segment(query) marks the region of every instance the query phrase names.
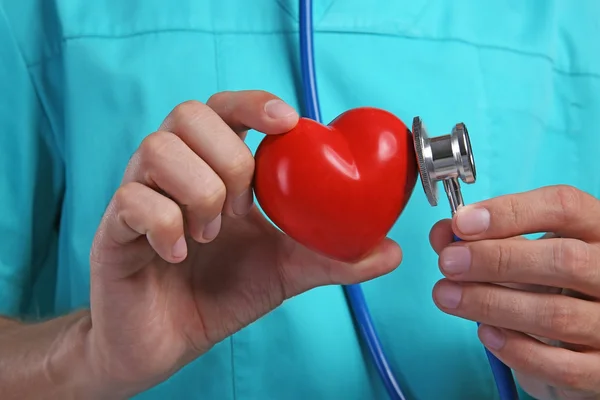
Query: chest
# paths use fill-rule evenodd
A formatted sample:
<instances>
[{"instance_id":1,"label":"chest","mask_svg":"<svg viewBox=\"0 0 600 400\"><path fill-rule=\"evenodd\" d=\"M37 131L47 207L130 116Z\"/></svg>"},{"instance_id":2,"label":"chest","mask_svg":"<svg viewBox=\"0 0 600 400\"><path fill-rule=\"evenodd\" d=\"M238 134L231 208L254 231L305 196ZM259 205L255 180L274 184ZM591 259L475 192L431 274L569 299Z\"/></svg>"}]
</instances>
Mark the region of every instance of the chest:
<instances>
[{"instance_id":1,"label":"chest","mask_svg":"<svg viewBox=\"0 0 600 400\"><path fill-rule=\"evenodd\" d=\"M329 120L349 108L365 105L385 108L409 123L416 114L422 116L433 135L446 133L455 122L464 121L471 131L479 182L465 191L472 199L529 189L543 184L570 183L591 191L598 190L600 182L584 174L598 164L586 155L590 148L600 148L599 139L591 131L600 117L599 83L600 57L590 58L584 27L578 27L568 17L575 12L559 1L534 10L517 2L486 3L467 1L435 6L429 1L403 2L379 1L367 8L359 1L317 0L315 7L317 73L324 119ZM225 90L260 89L271 91L301 110L296 1L259 1L261 7L235 1L180 1L167 7L161 2L93 3L59 2L57 8L66 38L59 53L33 70L43 89L67 170L67 191L74 196L85 193L86 202L78 202L71 213L83 213L95 223L118 185L127 161L144 136L157 129L165 115L178 103L191 99L203 101L216 92ZM247 144L254 150L261 136L251 133ZM565 27L577 40L577 47L564 34Z\"/></svg>"},{"instance_id":2,"label":"chest","mask_svg":"<svg viewBox=\"0 0 600 400\"><path fill-rule=\"evenodd\" d=\"M320 0L315 5L317 75L324 117L328 121L349 108L371 105L391 111L408 123L419 114L433 135L446 134L456 122L464 121L469 128L478 172L478 183L464 188L467 202L548 184L565 183L599 194L600 180L589 172L600 169L598 158L589 156L591 150L600 150L600 138L591 130L600 123L600 57L591 52L590 34L592 23L585 23L585 9L577 16L567 2L547 2L534 8L521 2L492 2L370 1ZM180 0L168 3L156 1L105 2L56 2L57 17L64 35L56 52L30 68L50 117L65 167L66 188L61 229L61 267L66 277L60 284L72 294L66 309L87 302L87 258L95 230L132 154L145 136L157 129L165 115L180 102L192 99L204 101L213 93L225 90L260 89L270 91L297 107L301 108L296 0L204 1ZM431 210L418 186L413 197L391 235L405 247L403 268L366 286L366 293L385 343L399 366L413 366L406 371L419 393L430 393L432 399L462 390L456 385L486 364L471 326L441 317L430 301L430 289L438 276L427 236L432 223L449 215L445 204ZM259 363L264 376L277 376L283 386L270 388L272 393L290 393L284 386L312 396L314 388L339 392L342 382L355 381L357 393L369 384L361 355L343 297L336 287L309 292L236 336L184 375L193 383L199 370L207 386L217 385L210 371L217 365L234 384L238 394L261 393L265 381L253 380L248 374L267 354L279 359L275 364ZM455 380L440 383L438 389L429 384L428 375L443 376L463 354L450 353L467 347L473 351L456 370ZM289 360L301 360L294 366L324 380L311 386L285 373ZM247 140L253 151L262 137L253 131ZM443 347L450 364L432 363ZM405 327L406 320L413 326L427 327L429 335ZM349 374L341 380L339 370ZM229 388L230 382L217 383Z\"/></svg>"}]
</instances>

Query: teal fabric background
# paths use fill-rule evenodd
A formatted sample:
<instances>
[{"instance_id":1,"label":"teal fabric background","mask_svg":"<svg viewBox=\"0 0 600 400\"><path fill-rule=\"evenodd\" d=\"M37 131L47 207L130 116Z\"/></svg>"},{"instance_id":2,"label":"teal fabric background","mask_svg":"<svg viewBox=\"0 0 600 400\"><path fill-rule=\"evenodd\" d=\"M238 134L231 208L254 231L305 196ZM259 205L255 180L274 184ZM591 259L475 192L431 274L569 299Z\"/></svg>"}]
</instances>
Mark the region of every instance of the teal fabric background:
<instances>
[{"instance_id":1,"label":"teal fabric background","mask_svg":"<svg viewBox=\"0 0 600 400\"><path fill-rule=\"evenodd\" d=\"M88 255L95 230L130 157L144 136L154 131L173 106L188 99L204 100L220 90L257 89L269 90L300 109L297 0L178 0L168 1L0 0L0 275L0 314L37 318L55 315L89 305ZM592 0L459 1L316 0L315 9L317 71L324 119L328 121L349 108L366 105L388 109L409 124L415 115L423 117L433 135L448 133L455 122L464 121L470 130L478 171L478 183L464 188L466 202L563 182L600 196L600 141L597 131L600 120L600 53L598 49L600 3ZM384 392L365 352L361 348L341 288L334 286L315 289L292 300L221 344L161 385L137 397L144 399L384 399ZM396 272L363 285L382 341L411 399L495 399L497 395L474 324L442 314L431 301L431 288L441 276L427 237L432 224L450 214L446 203L431 209L418 185L408 206L390 234L404 249L404 262ZM247 141L254 151L262 136L253 131Z\"/></svg>"}]
</instances>

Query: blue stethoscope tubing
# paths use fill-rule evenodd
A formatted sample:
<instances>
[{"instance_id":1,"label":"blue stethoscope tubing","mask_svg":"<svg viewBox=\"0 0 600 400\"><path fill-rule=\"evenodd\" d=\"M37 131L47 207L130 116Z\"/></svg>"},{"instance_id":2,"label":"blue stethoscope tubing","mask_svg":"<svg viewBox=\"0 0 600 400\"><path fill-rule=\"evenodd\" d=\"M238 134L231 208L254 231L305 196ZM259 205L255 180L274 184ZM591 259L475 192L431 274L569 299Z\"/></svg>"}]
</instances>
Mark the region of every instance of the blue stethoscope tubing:
<instances>
[{"instance_id":1,"label":"blue stethoscope tubing","mask_svg":"<svg viewBox=\"0 0 600 400\"><path fill-rule=\"evenodd\" d=\"M393 372L383 349L369 311L363 291L359 284L342 286L361 337L366 345L387 393L392 400L407 400ZM318 122L322 122L317 86L314 56L312 0L299 0L300 56L302 80L302 91L304 102L304 112L305 116ZM518 393L511 370L486 349L486 352L501 400L518 400Z\"/></svg>"},{"instance_id":2,"label":"blue stethoscope tubing","mask_svg":"<svg viewBox=\"0 0 600 400\"><path fill-rule=\"evenodd\" d=\"M499 396L500 400L518 400L519 398L518 392L511 369L495 356L486 348L484 347L485 352L494 378ZM454 235L454 242L462 241L458 236ZM479 322L476 326L480 326Z\"/></svg>"}]
</instances>

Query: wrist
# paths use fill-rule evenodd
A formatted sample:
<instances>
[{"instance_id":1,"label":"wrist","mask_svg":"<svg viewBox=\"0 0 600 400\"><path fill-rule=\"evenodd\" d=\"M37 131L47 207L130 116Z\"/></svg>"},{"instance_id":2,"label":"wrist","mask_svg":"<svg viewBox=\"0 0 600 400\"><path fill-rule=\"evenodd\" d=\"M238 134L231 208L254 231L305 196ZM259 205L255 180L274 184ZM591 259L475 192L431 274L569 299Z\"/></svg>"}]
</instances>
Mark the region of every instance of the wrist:
<instances>
[{"instance_id":1,"label":"wrist","mask_svg":"<svg viewBox=\"0 0 600 400\"><path fill-rule=\"evenodd\" d=\"M59 388L60 398L77 399L82 398L93 400L116 399L113 393L110 393L110 388L104 383L94 367L94 363L89 350L89 340L92 324L90 313L86 311L72 315L73 320L65 326L61 333L51 347L45 362L45 375L52 387Z\"/></svg>"},{"instance_id":2,"label":"wrist","mask_svg":"<svg viewBox=\"0 0 600 400\"><path fill-rule=\"evenodd\" d=\"M86 349L86 337L91 328L89 313L85 311L38 323L9 323L3 319L0 346L0 399L42 398L67 400L84 398L93 400L107 398L115 398L105 396L104 389L90 369Z\"/></svg>"}]
</instances>

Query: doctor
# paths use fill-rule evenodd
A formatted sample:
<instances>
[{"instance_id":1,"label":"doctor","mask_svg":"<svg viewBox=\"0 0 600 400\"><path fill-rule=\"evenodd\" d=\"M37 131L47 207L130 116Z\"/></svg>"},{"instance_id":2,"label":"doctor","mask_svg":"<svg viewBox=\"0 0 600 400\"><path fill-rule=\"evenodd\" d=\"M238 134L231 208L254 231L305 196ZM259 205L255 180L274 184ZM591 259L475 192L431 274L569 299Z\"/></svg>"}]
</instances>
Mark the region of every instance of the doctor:
<instances>
[{"instance_id":1,"label":"doctor","mask_svg":"<svg viewBox=\"0 0 600 400\"><path fill-rule=\"evenodd\" d=\"M116 2L0 0L0 8L0 154L0 398L5 399L377 399L385 396L368 358L364 356L339 284L362 282L382 339L403 386L412 399L493 399L496 394L481 343L515 371L522 390L537 399L600 399L600 193L599 162L588 151L600 148L600 57L596 49L598 3L549 2L532 5L501 2L377 2L320 0L316 5L319 73L324 111L328 120L347 109L364 104L388 109L407 121L418 113L434 121L431 131L462 119L468 123L478 161L478 183L465 191L469 205L448 221L447 210L431 209L417 191L388 238L372 255L354 265L331 261L304 248L279 232L262 215L252 202L253 151L263 135L281 135L297 123L296 1L230 1ZM466 242L451 244L453 231ZM534 233L548 233L541 239L522 236Z\"/></svg>"}]
</instances>

